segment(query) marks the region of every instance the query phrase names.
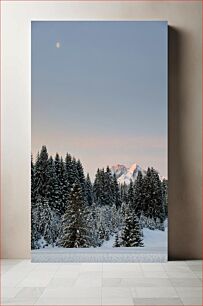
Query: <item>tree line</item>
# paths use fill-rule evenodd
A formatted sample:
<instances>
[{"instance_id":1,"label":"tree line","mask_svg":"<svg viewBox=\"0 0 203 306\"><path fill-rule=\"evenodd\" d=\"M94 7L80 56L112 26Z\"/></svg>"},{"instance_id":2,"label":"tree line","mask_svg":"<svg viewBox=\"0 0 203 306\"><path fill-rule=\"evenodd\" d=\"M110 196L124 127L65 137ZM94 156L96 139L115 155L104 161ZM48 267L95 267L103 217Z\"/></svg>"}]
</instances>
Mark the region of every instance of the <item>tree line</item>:
<instances>
[{"instance_id":1,"label":"tree line","mask_svg":"<svg viewBox=\"0 0 203 306\"><path fill-rule=\"evenodd\" d=\"M48 245L68 248L91 247L101 247L104 242L109 240L113 234L115 237L114 247L124 247L143 246L142 228L147 227L151 229L157 229L164 230L164 221L167 217L167 180L161 181L157 172L152 168L148 168L146 175L143 177L140 171L135 182L131 181L129 187L125 184L119 185L115 174L112 174L110 168L102 169L98 169L93 184L88 173L85 177L83 166L81 162L67 153L64 160L57 152L55 157L49 156L47 150L46 146L42 146L41 152L37 154L35 161L31 157L31 243L32 249L37 249Z\"/></svg>"}]
</instances>

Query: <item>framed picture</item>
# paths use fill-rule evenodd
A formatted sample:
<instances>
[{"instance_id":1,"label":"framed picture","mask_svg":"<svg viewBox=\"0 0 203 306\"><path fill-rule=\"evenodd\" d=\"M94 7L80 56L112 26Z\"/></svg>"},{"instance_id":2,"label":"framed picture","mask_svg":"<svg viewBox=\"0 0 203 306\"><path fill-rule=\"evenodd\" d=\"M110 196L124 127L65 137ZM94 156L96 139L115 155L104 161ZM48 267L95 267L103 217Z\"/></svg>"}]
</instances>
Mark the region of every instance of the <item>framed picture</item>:
<instances>
[{"instance_id":1,"label":"framed picture","mask_svg":"<svg viewBox=\"0 0 203 306\"><path fill-rule=\"evenodd\" d=\"M167 141L168 58L168 25L166 21L33 21L31 35L31 64L32 142L31 175L31 235L32 261L69 262L73 261L106 262L162 262L167 260L168 206Z\"/></svg>"}]
</instances>

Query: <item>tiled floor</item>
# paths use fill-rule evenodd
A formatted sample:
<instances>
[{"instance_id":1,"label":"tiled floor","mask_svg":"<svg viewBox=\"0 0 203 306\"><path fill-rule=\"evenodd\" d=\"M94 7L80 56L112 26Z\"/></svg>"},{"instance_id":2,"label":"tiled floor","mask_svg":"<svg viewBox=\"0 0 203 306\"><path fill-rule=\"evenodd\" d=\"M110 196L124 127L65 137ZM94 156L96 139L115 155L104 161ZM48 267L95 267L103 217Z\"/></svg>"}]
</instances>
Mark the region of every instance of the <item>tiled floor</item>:
<instances>
[{"instance_id":1,"label":"tiled floor","mask_svg":"<svg viewBox=\"0 0 203 306\"><path fill-rule=\"evenodd\" d=\"M107 305L202 305L202 261L184 261L163 263L141 264L137 263L123 264L94 263L90 264L80 263L71 264L65 263L32 263L27 260L2 260L1 269L2 298L1 305Z\"/></svg>"}]
</instances>

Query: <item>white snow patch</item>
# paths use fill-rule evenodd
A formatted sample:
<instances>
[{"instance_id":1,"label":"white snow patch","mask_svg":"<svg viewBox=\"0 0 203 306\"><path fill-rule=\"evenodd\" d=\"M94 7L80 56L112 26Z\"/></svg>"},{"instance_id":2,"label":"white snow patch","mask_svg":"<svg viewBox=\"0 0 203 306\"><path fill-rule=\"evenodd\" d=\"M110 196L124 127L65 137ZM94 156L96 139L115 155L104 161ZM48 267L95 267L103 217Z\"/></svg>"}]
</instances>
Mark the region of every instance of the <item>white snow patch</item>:
<instances>
[{"instance_id":1,"label":"white snow patch","mask_svg":"<svg viewBox=\"0 0 203 306\"><path fill-rule=\"evenodd\" d=\"M166 226L165 231L155 230L151 230L147 228L145 228L144 227L143 232L144 238L143 236L144 247L167 247L168 239L167 240L168 231Z\"/></svg>"}]
</instances>

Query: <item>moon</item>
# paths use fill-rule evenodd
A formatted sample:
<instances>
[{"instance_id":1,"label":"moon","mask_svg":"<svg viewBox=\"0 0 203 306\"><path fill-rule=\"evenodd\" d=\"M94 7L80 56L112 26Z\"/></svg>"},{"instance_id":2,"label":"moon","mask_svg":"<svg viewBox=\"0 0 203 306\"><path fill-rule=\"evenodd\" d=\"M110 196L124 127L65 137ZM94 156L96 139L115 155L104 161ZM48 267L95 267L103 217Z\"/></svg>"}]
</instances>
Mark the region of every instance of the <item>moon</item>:
<instances>
[{"instance_id":1,"label":"moon","mask_svg":"<svg viewBox=\"0 0 203 306\"><path fill-rule=\"evenodd\" d=\"M56 42L56 48L60 48L61 44L60 46L60 42Z\"/></svg>"}]
</instances>

